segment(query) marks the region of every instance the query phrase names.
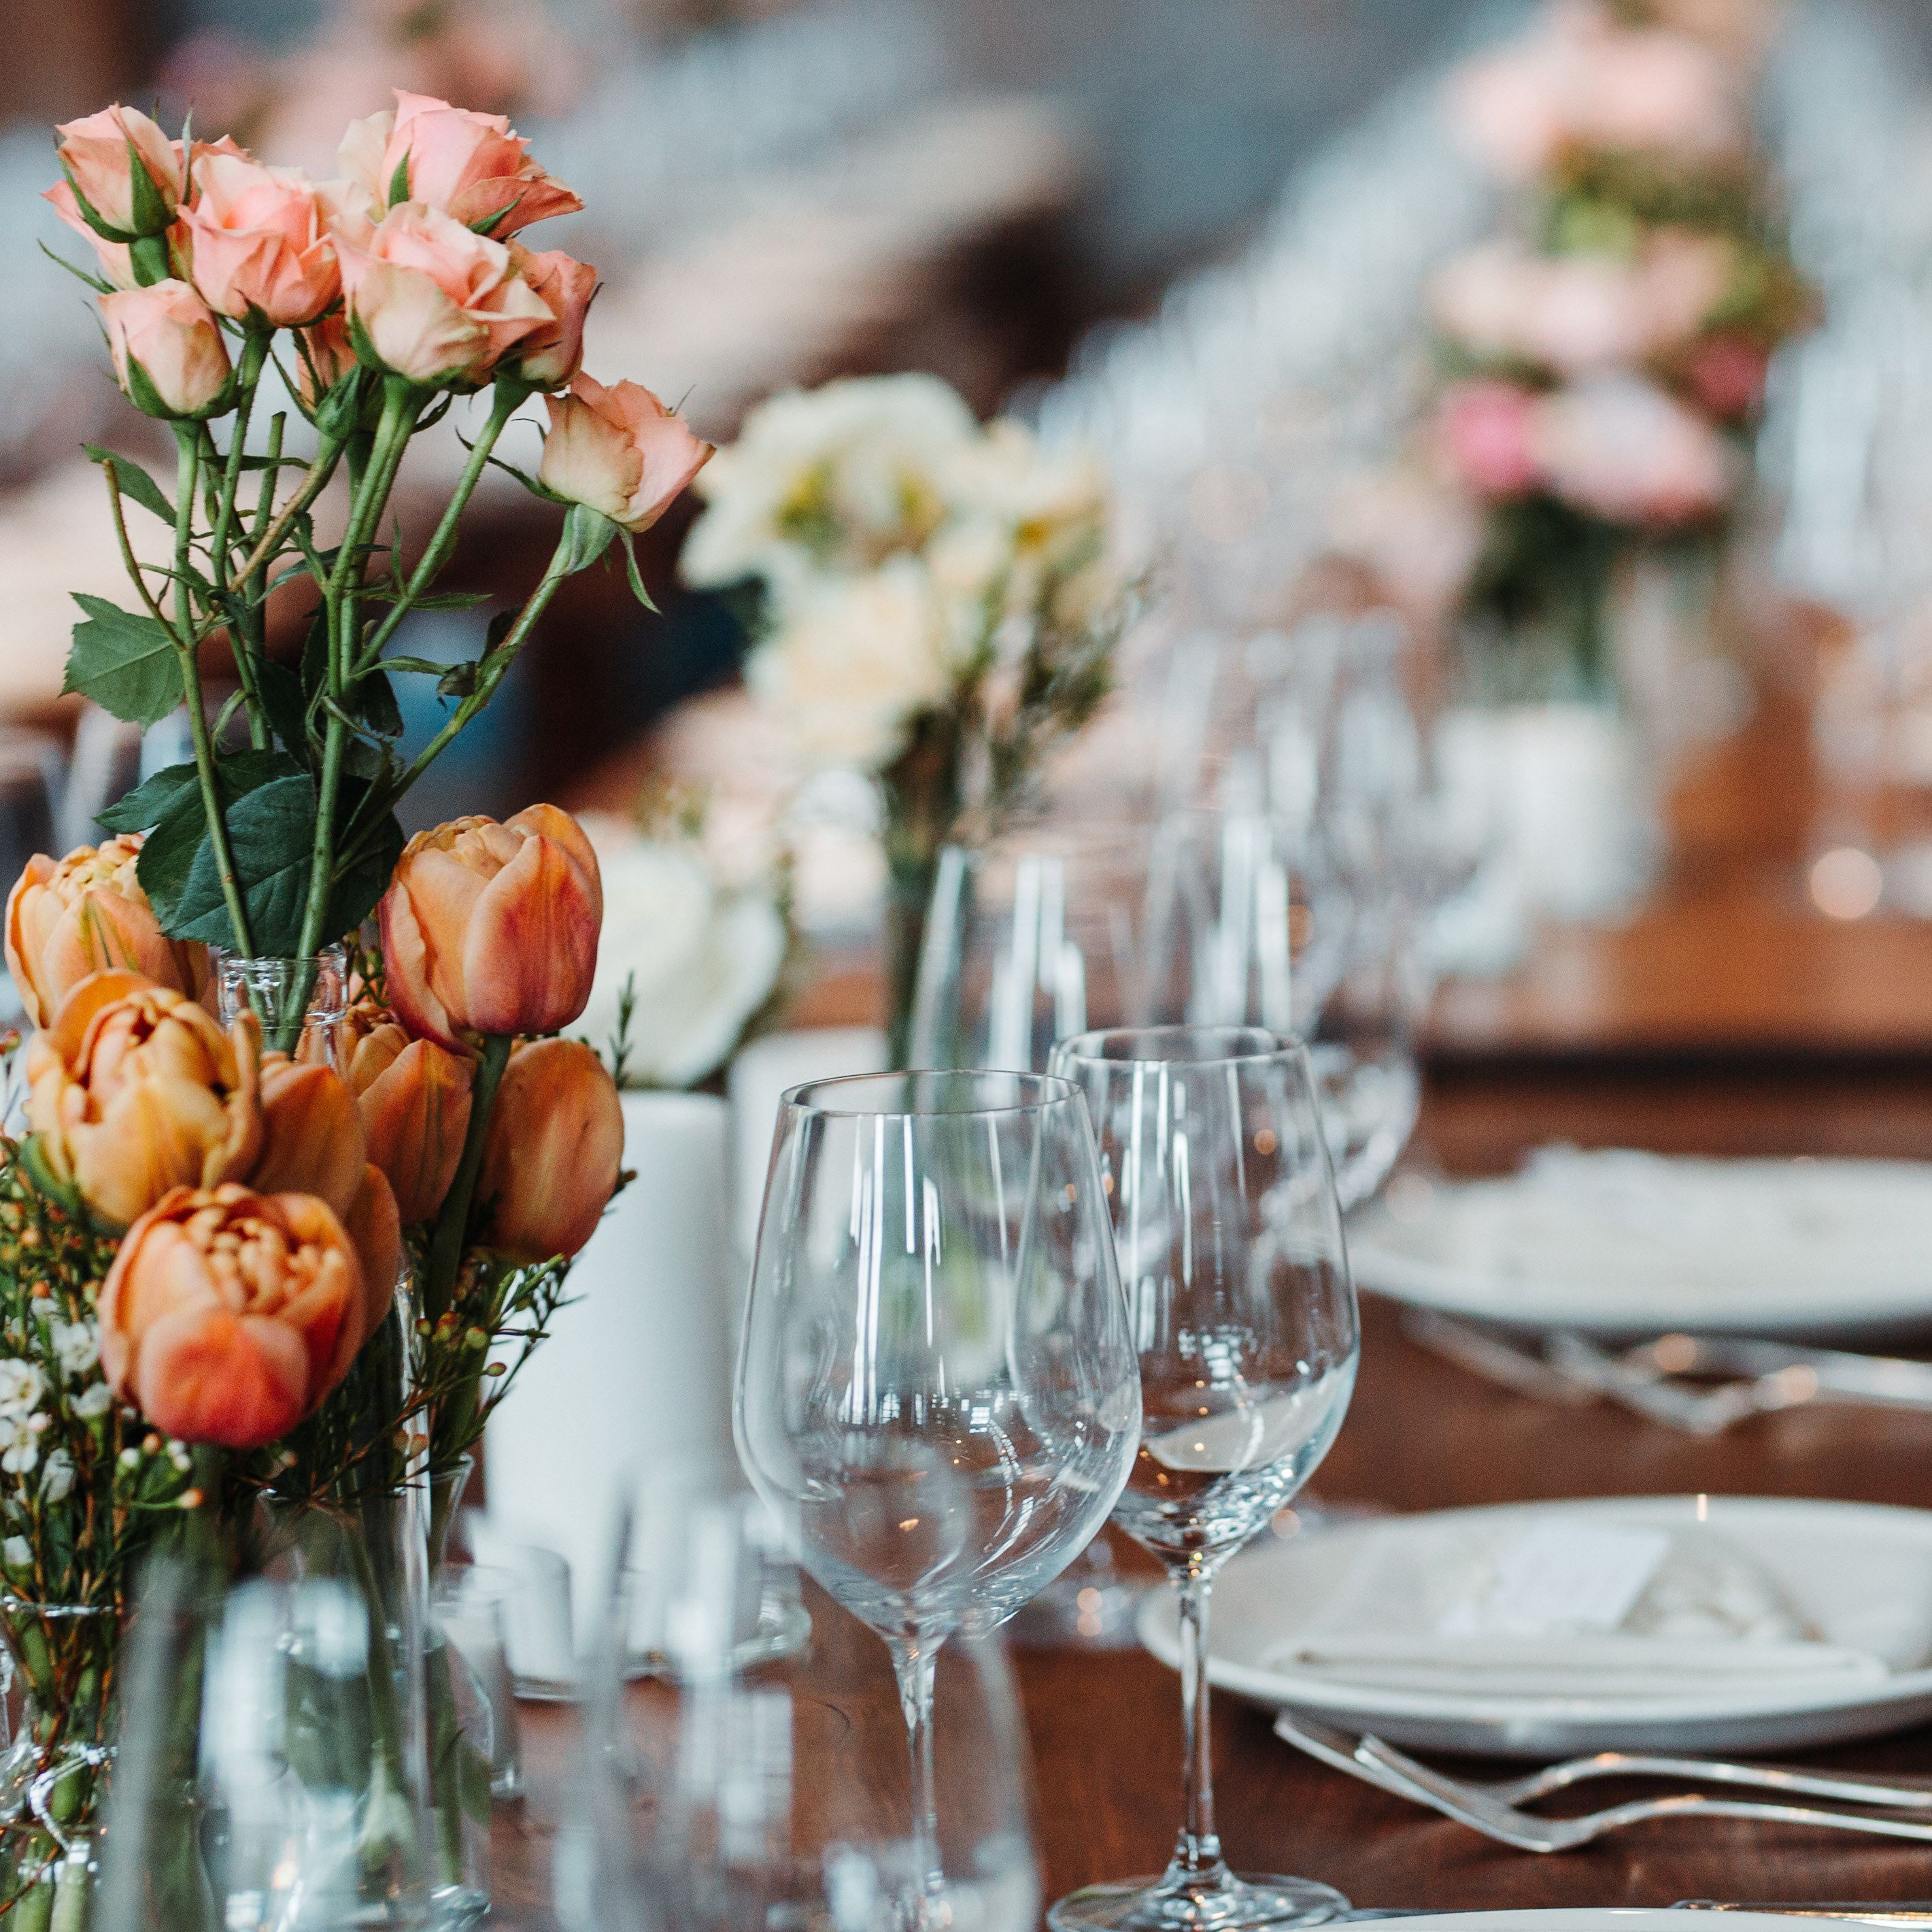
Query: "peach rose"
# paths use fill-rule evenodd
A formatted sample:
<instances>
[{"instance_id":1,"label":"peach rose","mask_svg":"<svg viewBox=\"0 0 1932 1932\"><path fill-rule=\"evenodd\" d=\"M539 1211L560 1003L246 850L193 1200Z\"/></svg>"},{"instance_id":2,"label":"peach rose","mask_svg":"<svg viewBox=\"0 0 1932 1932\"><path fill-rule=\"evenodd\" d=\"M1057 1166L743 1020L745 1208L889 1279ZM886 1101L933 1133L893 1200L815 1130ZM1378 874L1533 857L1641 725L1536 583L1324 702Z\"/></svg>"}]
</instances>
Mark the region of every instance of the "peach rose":
<instances>
[{"instance_id":1,"label":"peach rose","mask_svg":"<svg viewBox=\"0 0 1932 1932\"><path fill-rule=\"evenodd\" d=\"M344 377L358 368L345 316L338 311L300 332L301 347L292 354L301 402L311 414L323 398Z\"/></svg>"},{"instance_id":2,"label":"peach rose","mask_svg":"<svg viewBox=\"0 0 1932 1932\"><path fill-rule=\"evenodd\" d=\"M98 296L117 379L124 391L144 413L169 419L206 417L220 410L227 394L232 374L231 360L215 318L200 295L184 281L170 278L147 286Z\"/></svg>"},{"instance_id":3,"label":"peach rose","mask_svg":"<svg viewBox=\"0 0 1932 1932\"><path fill-rule=\"evenodd\" d=\"M262 1130L258 1094L258 1030L251 1015L242 1016L226 1030L187 995L124 970L106 970L80 982L64 1000L51 1025L34 1034L26 1051L29 1123L54 1176L76 1186L89 1205L111 1222L129 1224L176 1186L211 1186L248 1174L262 1146Z\"/></svg>"},{"instance_id":4,"label":"peach rose","mask_svg":"<svg viewBox=\"0 0 1932 1932\"><path fill-rule=\"evenodd\" d=\"M440 1210L459 1164L471 1112L473 1062L429 1040L412 1040L403 1025L391 1018L370 1025L353 1046L348 1070L372 1161L392 1183L401 1222L406 1226L432 1219Z\"/></svg>"},{"instance_id":5,"label":"peach rose","mask_svg":"<svg viewBox=\"0 0 1932 1932\"><path fill-rule=\"evenodd\" d=\"M652 392L626 380L608 388L580 372L564 397L545 398L551 420L540 470L540 480L561 497L581 502L633 532L647 529L688 484L716 452L713 446L694 436L681 416L667 410Z\"/></svg>"},{"instance_id":6,"label":"peach rose","mask_svg":"<svg viewBox=\"0 0 1932 1932\"><path fill-rule=\"evenodd\" d=\"M596 269L560 250L536 253L512 243L511 257L520 275L551 310L552 324L533 332L520 344L517 356L518 373L522 380L545 390L558 388L576 378L580 368L584 320L598 284Z\"/></svg>"},{"instance_id":7,"label":"peach rose","mask_svg":"<svg viewBox=\"0 0 1932 1932\"><path fill-rule=\"evenodd\" d=\"M352 335L362 360L421 385L481 381L504 351L538 329L555 326L552 309L514 273L507 248L470 231L448 214L418 202L405 202L388 210L362 247L342 238L337 242Z\"/></svg>"},{"instance_id":8,"label":"peach rose","mask_svg":"<svg viewBox=\"0 0 1932 1932\"><path fill-rule=\"evenodd\" d=\"M351 124L338 154L338 164L346 179L368 196L378 215L391 205L391 190L399 168L404 169L406 199L441 210L462 225L502 238L541 219L580 210L580 198L528 158L528 142L514 134L507 118L460 110L438 98L397 91L397 108Z\"/></svg>"},{"instance_id":9,"label":"peach rose","mask_svg":"<svg viewBox=\"0 0 1932 1932\"><path fill-rule=\"evenodd\" d=\"M177 944L164 937L137 878L136 868L142 836L121 834L95 847L81 846L58 861L37 854L16 884L6 904L4 950L7 964L30 1019L36 1027L47 1024L65 997L80 980L110 967L128 969L180 992L192 992L196 978L192 954L201 950Z\"/></svg>"},{"instance_id":10,"label":"peach rose","mask_svg":"<svg viewBox=\"0 0 1932 1932\"><path fill-rule=\"evenodd\" d=\"M368 1158L364 1131L353 1094L345 1079L328 1065L292 1061L285 1053L271 1052L261 1058L259 1092L262 1124L262 1147L248 1178L250 1186L263 1193L299 1192L318 1196L340 1218L346 1216L362 1186Z\"/></svg>"},{"instance_id":11,"label":"peach rose","mask_svg":"<svg viewBox=\"0 0 1932 1932\"><path fill-rule=\"evenodd\" d=\"M232 1183L206 1189L175 1188L138 1219L124 1238L99 1297L101 1359L107 1381L118 1397L136 1403L154 1426L180 1439L246 1450L273 1442L310 1414L342 1378L388 1308L392 1283L371 1284L342 1222L322 1201L299 1193L263 1194Z\"/></svg>"},{"instance_id":12,"label":"peach rose","mask_svg":"<svg viewBox=\"0 0 1932 1932\"><path fill-rule=\"evenodd\" d=\"M192 250L194 284L213 309L236 320L260 318L278 327L308 324L334 304L341 286L334 239L326 227L315 190L300 171L272 167L226 154L199 157L193 168L198 198L182 215Z\"/></svg>"},{"instance_id":13,"label":"peach rose","mask_svg":"<svg viewBox=\"0 0 1932 1932\"><path fill-rule=\"evenodd\" d=\"M512 1053L499 1089L476 1188L484 1244L513 1262L528 1264L576 1254L590 1239L616 1188L624 1139L624 1124L620 1097L610 1072L594 1050L582 1042L551 1038L521 1046Z\"/></svg>"},{"instance_id":14,"label":"peach rose","mask_svg":"<svg viewBox=\"0 0 1932 1932\"><path fill-rule=\"evenodd\" d=\"M58 125L57 152L68 184L122 241L162 233L172 226L186 188L179 143L171 140L154 121L137 110L116 104L80 120Z\"/></svg>"},{"instance_id":15,"label":"peach rose","mask_svg":"<svg viewBox=\"0 0 1932 1932\"><path fill-rule=\"evenodd\" d=\"M536 805L500 824L485 817L466 817L414 836L406 848L379 909L390 1000L410 1032L460 1049L463 1035L550 1034L578 1017L587 1001L594 974L603 901L596 859L584 832L568 814L550 805Z\"/></svg>"},{"instance_id":16,"label":"peach rose","mask_svg":"<svg viewBox=\"0 0 1932 1932\"><path fill-rule=\"evenodd\" d=\"M50 202L64 224L88 241L94 250L102 275L117 289L132 289L138 285L128 244L104 238L86 220L71 184L64 179L43 193L42 198Z\"/></svg>"}]
</instances>

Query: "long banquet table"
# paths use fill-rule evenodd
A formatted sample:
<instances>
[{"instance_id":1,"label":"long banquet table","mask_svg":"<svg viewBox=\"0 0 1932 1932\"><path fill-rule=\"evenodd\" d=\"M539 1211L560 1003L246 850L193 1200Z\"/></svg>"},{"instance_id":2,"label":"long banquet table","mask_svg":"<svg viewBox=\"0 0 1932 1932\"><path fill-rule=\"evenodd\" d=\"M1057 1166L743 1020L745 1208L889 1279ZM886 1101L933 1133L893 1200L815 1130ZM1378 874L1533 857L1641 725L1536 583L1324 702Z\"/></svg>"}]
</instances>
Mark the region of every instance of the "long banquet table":
<instances>
[{"instance_id":1,"label":"long banquet table","mask_svg":"<svg viewBox=\"0 0 1932 1932\"><path fill-rule=\"evenodd\" d=\"M1498 1173L1550 1140L1718 1155L1844 1155L1932 1160L1932 927L1886 918L1839 928L1803 907L1799 883L1809 806L1800 720L1776 700L1679 795L1678 856L1653 905L1622 932L1558 934L1513 982L1456 989L1439 1009L1414 1158L1451 1174ZM1706 1441L1667 1430L1611 1406L1558 1407L1484 1383L1408 1341L1394 1306L1365 1296L1362 1376L1346 1425L1313 1486L1328 1502L1406 1511L1547 1497L1702 1492L1796 1496L1912 1505L1932 1502L1932 1415L1849 1408L1788 1409ZM1364 1909L1670 1904L1680 1900L1893 1901L1932 1897L1932 1862L1924 1848L1724 1821L1652 1823L1574 1852L1544 1858L1511 1850L1304 1759L1274 1738L1262 1711L1220 1696L1214 1720L1220 1830L1237 1867L1292 1870L1330 1882ZM1159 1868L1171 1848L1180 1803L1179 1698L1174 1676L1143 1652L1016 1649L1014 1660L1030 1724L1045 1894ZM567 1712L522 1707L532 1796L497 1819L499 1919L518 1932L548 1927L550 1826L575 1735ZM1808 1756L1804 1762L1896 1772L1932 1769L1932 1730L1923 1730ZM815 1015L823 1022L861 1017L828 987ZM1861 985L1882 988L1888 1010L1875 1028ZM1551 1024L1558 994L1571 1017Z\"/></svg>"}]
</instances>

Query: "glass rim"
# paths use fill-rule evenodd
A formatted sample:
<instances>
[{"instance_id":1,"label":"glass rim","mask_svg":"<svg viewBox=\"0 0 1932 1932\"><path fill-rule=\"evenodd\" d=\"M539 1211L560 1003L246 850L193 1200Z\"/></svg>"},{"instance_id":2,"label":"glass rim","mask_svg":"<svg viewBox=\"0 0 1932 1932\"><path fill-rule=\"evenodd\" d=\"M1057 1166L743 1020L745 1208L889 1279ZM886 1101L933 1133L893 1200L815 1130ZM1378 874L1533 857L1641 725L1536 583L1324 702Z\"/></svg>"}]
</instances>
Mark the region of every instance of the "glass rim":
<instances>
[{"instance_id":1,"label":"glass rim","mask_svg":"<svg viewBox=\"0 0 1932 1932\"><path fill-rule=\"evenodd\" d=\"M1307 1043L1300 1035L1263 1028L1228 1024L1198 1024L1178 1022L1148 1026L1123 1026L1090 1030L1055 1042L1052 1051L1054 1058L1089 1066L1123 1068L1138 1066L1210 1067L1261 1064L1306 1058ZM1259 1050L1176 1058L1138 1053L1115 1058L1087 1049L1101 1042L1134 1040L1155 1040L1164 1036L1175 1038L1207 1036L1273 1042Z\"/></svg>"},{"instance_id":2,"label":"glass rim","mask_svg":"<svg viewBox=\"0 0 1932 1932\"><path fill-rule=\"evenodd\" d=\"M87 1618L116 1615L117 1606L110 1604L93 1604L67 1603L45 1603L10 1591L0 1593L0 1612L10 1616L21 1613L52 1620L78 1622Z\"/></svg>"},{"instance_id":3,"label":"glass rim","mask_svg":"<svg viewBox=\"0 0 1932 1932\"><path fill-rule=\"evenodd\" d=\"M985 1118L1042 1113L1056 1107L1084 1101L1078 1084L1062 1075L993 1068L970 1069L932 1068L832 1076L803 1083L786 1090L781 1097L782 1111L836 1119L920 1120ZM827 1106L808 1096L890 1082L898 1083L933 1077L972 1082L998 1080L1034 1090L1036 1098L993 1106L929 1108Z\"/></svg>"}]
</instances>

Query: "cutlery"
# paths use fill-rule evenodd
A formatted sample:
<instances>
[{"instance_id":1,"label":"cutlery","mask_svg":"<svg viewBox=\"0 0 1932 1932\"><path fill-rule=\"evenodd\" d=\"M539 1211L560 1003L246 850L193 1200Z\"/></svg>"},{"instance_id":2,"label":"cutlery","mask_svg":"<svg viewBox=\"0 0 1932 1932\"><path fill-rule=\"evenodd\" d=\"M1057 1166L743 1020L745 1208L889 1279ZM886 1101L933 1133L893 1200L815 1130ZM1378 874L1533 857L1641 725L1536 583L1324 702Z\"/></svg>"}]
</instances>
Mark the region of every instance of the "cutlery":
<instances>
[{"instance_id":1,"label":"cutlery","mask_svg":"<svg viewBox=\"0 0 1932 1932\"><path fill-rule=\"evenodd\" d=\"M1579 1817L1552 1820L1516 1808L1484 1786L1447 1778L1370 1735L1354 1736L1286 1710L1276 1716L1276 1734L1318 1760L1392 1793L1432 1808L1499 1842L1540 1855L1570 1850L1626 1826L1659 1818L1738 1818L1932 1842L1932 1823L1805 1807L1742 1801L1686 1792L1624 1804Z\"/></svg>"}]
</instances>

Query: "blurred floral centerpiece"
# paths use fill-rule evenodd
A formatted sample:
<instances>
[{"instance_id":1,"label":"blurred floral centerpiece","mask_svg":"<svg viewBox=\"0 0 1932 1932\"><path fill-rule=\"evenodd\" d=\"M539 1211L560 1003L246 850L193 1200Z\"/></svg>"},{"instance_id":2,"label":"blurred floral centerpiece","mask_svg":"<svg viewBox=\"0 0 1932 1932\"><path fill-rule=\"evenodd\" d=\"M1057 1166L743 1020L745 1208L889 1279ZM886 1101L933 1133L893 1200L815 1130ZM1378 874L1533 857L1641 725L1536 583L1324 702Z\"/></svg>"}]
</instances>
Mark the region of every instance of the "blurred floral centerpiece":
<instances>
[{"instance_id":1,"label":"blurred floral centerpiece","mask_svg":"<svg viewBox=\"0 0 1932 1932\"><path fill-rule=\"evenodd\" d=\"M1686 566L1708 584L1722 546L1749 500L1752 442L1773 353L1810 318L1813 298L1783 245L1771 175L1753 148L1748 108L1755 36L1766 10L1640 0L1616 6L1564 0L1518 42L1459 71L1452 87L1455 115L1472 143L1517 194L1510 229L1450 264L1434 284L1431 308L1445 374L1436 419L1441 460L1486 513L1486 536L1463 600L1474 649L1471 680L1490 701L1614 695L1612 602L1634 559L1661 559Z\"/></svg>"},{"instance_id":2,"label":"blurred floral centerpiece","mask_svg":"<svg viewBox=\"0 0 1932 1932\"><path fill-rule=\"evenodd\" d=\"M844 380L774 398L749 415L737 443L719 452L698 484L707 506L686 542L680 568L693 585L755 592L746 679L754 696L785 723L805 766L856 769L875 784L887 873L886 968L890 1052L902 1064L924 918L940 848L950 842L981 842L1024 805L1046 754L1089 721L1111 687L1114 647L1127 618L1131 594L1110 555L1108 482L1096 460L1042 449L1025 427L1006 419L980 426L954 391L932 376L904 375Z\"/></svg>"},{"instance_id":3,"label":"blurred floral centerpiece","mask_svg":"<svg viewBox=\"0 0 1932 1932\"><path fill-rule=\"evenodd\" d=\"M27 1723L0 1768L0 1913L22 1927L86 1923L90 1835L112 1748L121 1640L140 1564L158 1552L227 1573L290 1548L355 1588L368 1610L367 1742L348 1851L359 1922L419 1924L480 1910L464 1820L475 1772L458 1727L450 1666L402 1654L424 1610L399 1600L428 1570L484 1421L561 1300L566 1272L618 1186L622 1124L612 1075L588 1046L560 1037L591 998L604 906L598 859L580 826L555 807L457 820L404 842L396 806L490 699L559 584L650 524L710 453L649 391L595 383L578 367L595 270L518 238L529 224L579 206L501 119L406 94L344 137L340 179L322 184L116 106L62 129L56 210L94 250L94 284L116 379L136 407L168 425L178 457L170 478L95 449L130 581L128 603L82 597L67 685L142 727L184 708L194 758L155 775L103 817L104 844L32 861L6 902L6 961L35 1030L16 1056L28 1131L0 1142L0 1621L28 1693ZM479 600L438 587L465 506L516 407L542 394L551 424L532 491L565 512L549 566L475 661L453 668L406 655L410 611ZM410 438L475 394L470 459L452 501L412 538L392 497ZM176 1838L152 1850L146 1877L154 1923L199 1928L211 1909L190 1800ZM448 715L427 747L404 757L394 678L431 678ZM298 664L270 654L266 609L272 590L308 602L308 638ZM314 432L297 458L284 414L255 419L269 364L284 370ZM173 536L169 568L137 562L128 518L160 518ZM225 698L204 681L203 648L220 638L234 668ZM346 521L325 530L314 506L339 478Z\"/></svg>"}]
</instances>

